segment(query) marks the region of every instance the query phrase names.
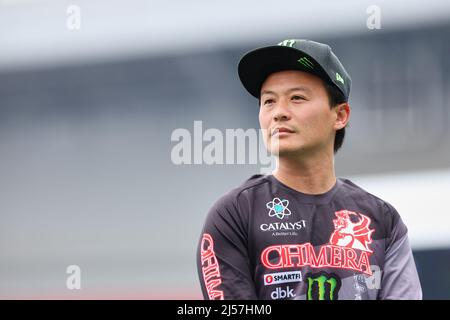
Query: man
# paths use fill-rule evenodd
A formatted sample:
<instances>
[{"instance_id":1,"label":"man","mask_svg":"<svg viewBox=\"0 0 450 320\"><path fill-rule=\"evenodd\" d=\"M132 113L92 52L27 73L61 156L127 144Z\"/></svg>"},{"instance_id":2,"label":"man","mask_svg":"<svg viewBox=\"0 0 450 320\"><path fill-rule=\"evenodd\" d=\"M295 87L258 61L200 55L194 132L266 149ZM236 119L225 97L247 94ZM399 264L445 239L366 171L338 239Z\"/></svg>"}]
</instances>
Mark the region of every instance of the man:
<instances>
[{"instance_id":1,"label":"man","mask_svg":"<svg viewBox=\"0 0 450 320\"><path fill-rule=\"evenodd\" d=\"M362 299L422 299L422 293L405 225L394 207L387 202L369 193L347 179L335 178L334 155L342 145L350 113L348 101L351 82L350 77L328 45L308 40L285 40L277 45L256 49L246 54L241 60L238 67L239 76L246 90L259 100L259 119L266 147L278 160L277 167L271 175L255 175L217 201L208 214L199 243L197 260L201 286L205 299L305 299L309 300Z\"/></svg>"}]
</instances>

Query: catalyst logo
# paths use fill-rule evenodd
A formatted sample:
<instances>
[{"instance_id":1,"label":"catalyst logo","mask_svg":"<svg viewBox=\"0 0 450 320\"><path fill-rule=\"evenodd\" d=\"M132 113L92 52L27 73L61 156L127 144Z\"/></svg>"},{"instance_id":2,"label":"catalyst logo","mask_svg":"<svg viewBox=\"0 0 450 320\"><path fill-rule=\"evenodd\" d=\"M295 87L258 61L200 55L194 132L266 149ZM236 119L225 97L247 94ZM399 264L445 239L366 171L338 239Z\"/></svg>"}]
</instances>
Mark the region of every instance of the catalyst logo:
<instances>
[{"instance_id":1,"label":"catalyst logo","mask_svg":"<svg viewBox=\"0 0 450 320\"><path fill-rule=\"evenodd\" d=\"M274 217L274 216L281 220L285 217L291 215L291 211L288 207L289 203L289 200L285 199L281 200L280 198L276 197L273 200L266 203L266 206L269 210L269 217Z\"/></svg>"},{"instance_id":2,"label":"catalyst logo","mask_svg":"<svg viewBox=\"0 0 450 320\"><path fill-rule=\"evenodd\" d=\"M268 223L264 223L260 225L260 230L264 232L272 232L272 236L296 236L298 235L297 231L302 230L307 227L306 226L306 221L304 220L300 220L296 222L280 222Z\"/></svg>"},{"instance_id":3,"label":"catalyst logo","mask_svg":"<svg viewBox=\"0 0 450 320\"><path fill-rule=\"evenodd\" d=\"M263 231L285 231L300 230L306 227L306 221L304 220L299 220L301 221L293 222L280 222L270 223L268 224L264 223L260 225L260 229Z\"/></svg>"},{"instance_id":4,"label":"catalyst logo","mask_svg":"<svg viewBox=\"0 0 450 320\"><path fill-rule=\"evenodd\" d=\"M303 281L301 271L294 271L290 272L283 272L267 274L264 275L264 284L265 286L284 283L301 282Z\"/></svg>"}]
</instances>

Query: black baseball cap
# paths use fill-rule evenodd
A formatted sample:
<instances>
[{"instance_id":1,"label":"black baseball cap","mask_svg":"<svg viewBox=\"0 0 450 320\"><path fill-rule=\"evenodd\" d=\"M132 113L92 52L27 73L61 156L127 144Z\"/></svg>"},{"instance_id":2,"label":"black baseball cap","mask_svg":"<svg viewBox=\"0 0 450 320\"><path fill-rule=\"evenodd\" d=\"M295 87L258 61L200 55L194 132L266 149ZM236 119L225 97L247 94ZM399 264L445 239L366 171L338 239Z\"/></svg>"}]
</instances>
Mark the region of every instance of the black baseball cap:
<instances>
[{"instance_id":1,"label":"black baseball cap","mask_svg":"<svg viewBox=\"0 0 450 320\"><path fill-rule=\"evenodd\" d=\"M281 42L277 45L258 48L247 53L242 57L238 65L238 72L240 80L247 91L253 96L259 99L261 87L266 78L272 73L287 70L297 70L312 73L341 91L347 102L349 96L351 84L351 78L337 57L332 51L329 45L305 39L289 39Z\"/></svg>"}]
</instances>

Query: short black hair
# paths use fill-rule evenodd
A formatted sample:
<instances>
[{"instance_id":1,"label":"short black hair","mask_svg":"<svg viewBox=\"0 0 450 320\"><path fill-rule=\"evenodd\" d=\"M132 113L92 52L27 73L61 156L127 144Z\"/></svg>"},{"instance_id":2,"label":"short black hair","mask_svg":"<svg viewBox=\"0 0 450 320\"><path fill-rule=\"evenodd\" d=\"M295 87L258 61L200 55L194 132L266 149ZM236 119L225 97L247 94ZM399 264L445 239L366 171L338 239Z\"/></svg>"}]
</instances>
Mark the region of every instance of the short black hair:
<instances>
[{"instance_id":1,"label":"short black hair","mask_svg":"<svg viewBox=\"0 0 450 320\"><path fill-rule=\"evenodd\" d=\"M341 91L333 85L330 84L326 82L324 82L325 89L327 93L329 101L329 104L331 109L335 107L336 105L347 102L347 101ZM336 133L334 143L334 154L336 154L338 150L342 147L345 135L345 129L346 127L343 128L336 131Z\"/></svg>"}]
</instances>

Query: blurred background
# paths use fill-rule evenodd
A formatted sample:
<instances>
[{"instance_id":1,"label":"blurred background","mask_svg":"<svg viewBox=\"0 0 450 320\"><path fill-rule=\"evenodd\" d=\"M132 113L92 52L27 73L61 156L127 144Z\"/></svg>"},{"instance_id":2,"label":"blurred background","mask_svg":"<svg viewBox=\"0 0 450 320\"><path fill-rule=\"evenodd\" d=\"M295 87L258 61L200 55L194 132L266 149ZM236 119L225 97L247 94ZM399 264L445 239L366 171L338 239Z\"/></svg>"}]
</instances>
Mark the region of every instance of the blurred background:
<instances>
[{"instance_id":1,"label":"blurred background","mask_svg":"<svg viewBox=\"0 0 450 320\"><path fill-rule=\"evenodd\" d=\"M306 38L330 44L353 79L350 101L352 115L343 148L338 152L335 165L337 176L345 177L395 206L409 228L411 242L426 299L450 299L450 1L297 1L212 1L0 0L0 299L201 299L194 253L206 213L218 197L261 170L256 164L175 165L170 158L176 143L170 139L175 129L184 128L193 133L194 121L202 121L203 129L259 128L257 101L245 92L237 76L237 63L244 53L256 47L274 44L286 39ZM81 290L69 290L66 286L68 265L78 265L81 270Z\"/></svg>"}]
</instances>

